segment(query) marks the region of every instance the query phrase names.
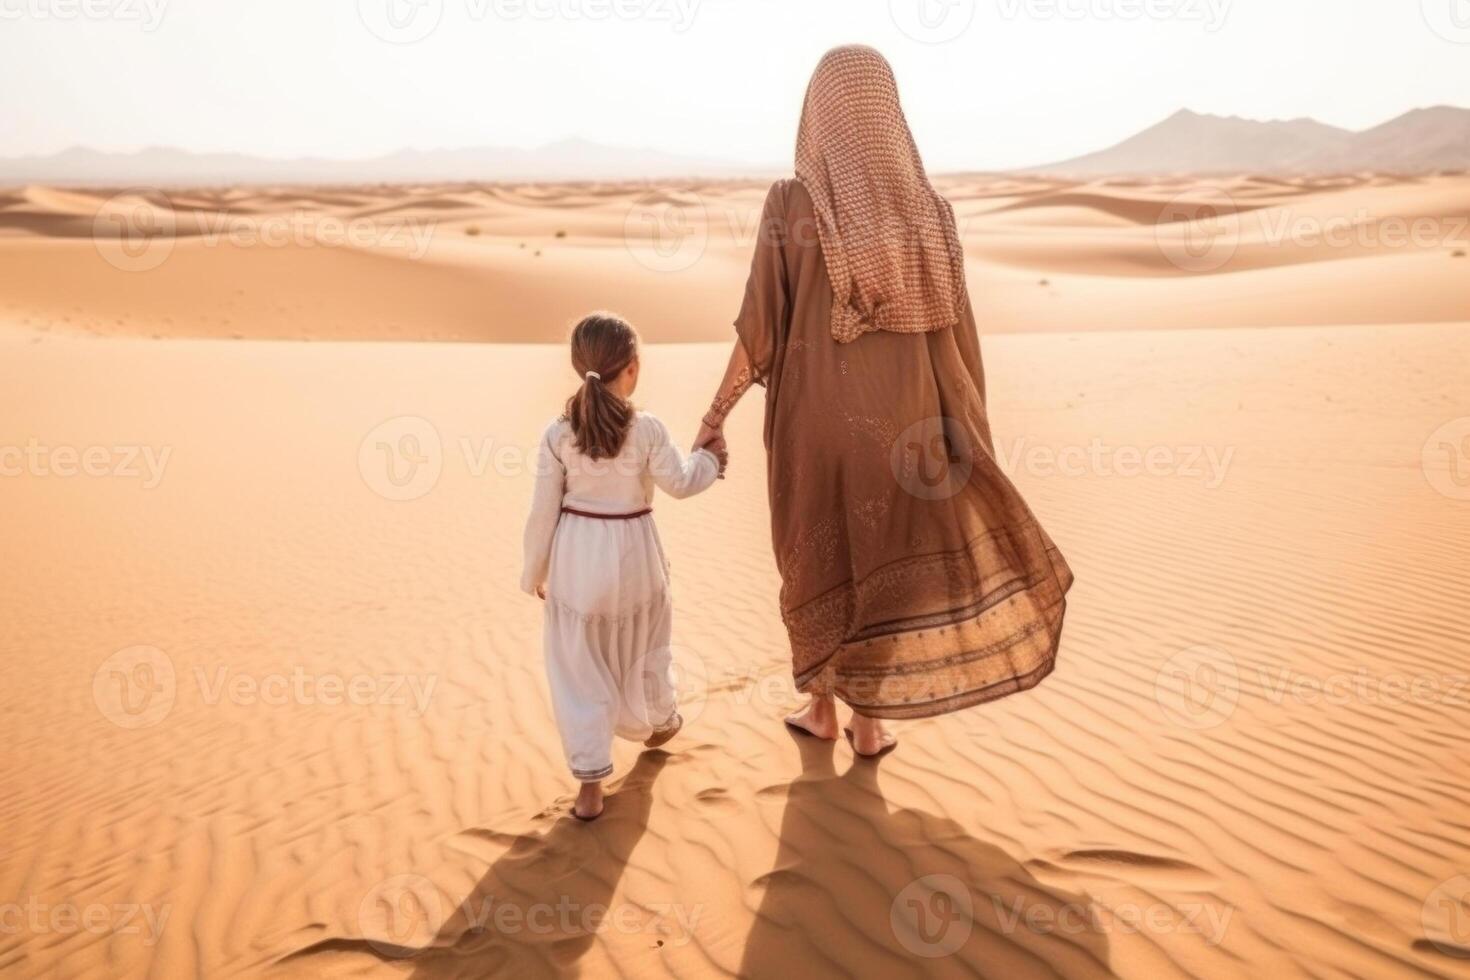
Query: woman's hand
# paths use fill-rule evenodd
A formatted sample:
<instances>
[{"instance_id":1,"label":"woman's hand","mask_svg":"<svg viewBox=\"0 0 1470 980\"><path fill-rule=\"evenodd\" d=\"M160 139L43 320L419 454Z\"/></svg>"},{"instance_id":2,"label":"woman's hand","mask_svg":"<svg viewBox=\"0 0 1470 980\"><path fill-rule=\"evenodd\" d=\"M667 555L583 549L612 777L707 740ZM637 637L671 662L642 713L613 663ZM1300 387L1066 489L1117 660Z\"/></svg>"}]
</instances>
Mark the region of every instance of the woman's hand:
<instances>
[{"instance_id":1,"label":"woman's hand","mask_svg":"<svg viewBox=\"0 0 1470 980\"><path fill-rule=\"evenodd\" d=\"M706 423L701 426L700 431L695 441L694 450L704 449L715 455L719 463L719 478L723 480L728 464L728 450L726 441L722 430L712 427Z\"/></svg>"},{"instance_id":2,"label":"woman's hand","mask_svg":"<svg viewBox=\"0 0 1470 980\"><path fill-rule=\"evenodd\" d=\"M707 422L703 422L694 442L693 449L709 448L713 451L718 451L713 448L714 443L719 443L722 449L725 441L722 428L714 428Z\"/></svg>"},{"instance_id":3,"label":"woman's hand","mask_svg":"<svg viewBox=\"0 0 1470 980\"><path fill-rule=\"evenodd\" d=\"M723 479L728 462L728 452L723 430L725 420L741 397L755 380L755 372L750 363L743 344L737 342L733 347L726 369L724 378L702 423L694 444L694 450L707 449L716 455L720 464L720 478Z\"/></svg>"}]
</instances>

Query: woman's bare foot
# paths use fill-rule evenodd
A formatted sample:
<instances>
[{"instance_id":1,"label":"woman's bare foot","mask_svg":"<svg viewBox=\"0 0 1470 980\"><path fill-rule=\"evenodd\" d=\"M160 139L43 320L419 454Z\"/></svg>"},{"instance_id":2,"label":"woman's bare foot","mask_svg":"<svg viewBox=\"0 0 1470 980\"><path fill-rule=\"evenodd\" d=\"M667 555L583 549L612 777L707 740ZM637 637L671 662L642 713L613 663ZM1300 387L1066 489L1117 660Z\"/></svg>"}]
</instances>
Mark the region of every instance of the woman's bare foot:
<instances>
[{"instance_id":1,"label":"woman's bare foot","mask_svg":"<svg viewBox=\"0 0 1470 980\"><path fill-rule=\"evenodd\" d=\"M834 700L831 695L813 697L807 707L800 712L789 716L784 720L787 725L804 733L826 740L836 740L838 733L838 725Z\"/></svg>"},{"instance_id":2,"label":"woman's bare foot","mask_svg":"<svg viewBox=\"0 0 1470 980\"><path fill-rule=\"evenodd\" d=\"M885 729L881 719L869 718L854 712L850 726L845 731L856 753L861 756L869 758L879 757L893 750L897 745L897 737Z\"/></svg>"},{"instance_id":3,"label":"woman's bare foot","mask_svg":"<svg viewBox=\"0 0 1470 980\"><path fill-rule=\"evenodd\" d=\"M678 734L682 728L683 722L682 716L676 712L673 716L668 727L654 731L652 735L644 742L646 748L657 748L665 744Z\"/></svg>"},{"instance_id":4,"label":"woman's bare foot","mask_svg":"<svg viewBox=\"0 0 1470 980\"><path fill-rule=\"evenodd\" d=\"M587 821L595 820L602 814L604 807L604 797L602 781L583 783L573 807L573 815L580 820Z\"/></svg>"}]
</instances>

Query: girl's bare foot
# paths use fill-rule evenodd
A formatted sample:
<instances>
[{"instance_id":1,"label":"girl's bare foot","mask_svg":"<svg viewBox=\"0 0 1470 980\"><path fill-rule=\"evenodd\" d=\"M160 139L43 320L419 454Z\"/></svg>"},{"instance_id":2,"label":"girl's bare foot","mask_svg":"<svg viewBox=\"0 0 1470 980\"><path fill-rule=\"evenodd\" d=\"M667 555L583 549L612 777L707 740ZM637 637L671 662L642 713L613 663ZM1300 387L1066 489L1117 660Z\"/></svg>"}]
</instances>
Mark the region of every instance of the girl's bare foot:
<instances>
[{"instance_id":1,"label":"girl's bare foot","mask_svg":"<svg viewBox=\"0 0 1470 980\"><path fill-rule=\"evenodd\" d=\"M826 740L836 740L838 733L838 725L834 701L831 695L814 696L808 706L800 712L789 716L784 720L787 725L803 733Z\"/></svg>"},{"instance_id":2,"label":"girl's bare foot","mask_svg":"<svg viewBox=\"0 0 1470 980\"><path fill-rule=\"evenodd\" d=\"M897 745L897 737L885 729L881 719L869 718L854 712L850 726L845 731L856 753L861 756L869 758L879 757L893 750Z\"/></svg>"},{"instance_id":3,"label":"girl's bare foot","mask_svg":"<svg viewBox=\"0 0 1470 980\"><path fill-rule=\"evenodd\" d=\"M604 797L602 781L583 783L573 807L573 815L580 820L587 821L595 820L602 814L604 807Z\"/></svg>"},{"instance_id":4,"label":"girl's bare foot","mask_svg":"<svg viewBox=\"0 0 1470 980\"><path fill-rule=\"evenodd\" d=\"M663 729L655 730L651 736L643 744L648 748L657 748L667 743L681 730L683 723L683 717L676 712L670 722L669 726Z\"/></svg>"}]
</instances>

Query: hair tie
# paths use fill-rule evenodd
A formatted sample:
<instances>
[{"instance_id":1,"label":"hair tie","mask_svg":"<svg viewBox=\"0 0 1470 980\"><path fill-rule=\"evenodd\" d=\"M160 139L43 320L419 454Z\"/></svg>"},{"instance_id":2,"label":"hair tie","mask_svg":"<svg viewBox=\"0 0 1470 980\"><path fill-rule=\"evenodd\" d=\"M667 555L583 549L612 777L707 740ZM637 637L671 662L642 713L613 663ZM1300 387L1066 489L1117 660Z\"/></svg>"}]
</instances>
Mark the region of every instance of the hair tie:
<instances>
[{"instance_id":1,"label":"hair tie","mask_svg":"<svg viewBox=\"0 0 1470 980\"><path fill-rule=\"evenodd\" d=\"M588 371L585 376L588 381L594 380L601 381L602 379L601 374L595 371Z\"/></svg>"}]
</instances>

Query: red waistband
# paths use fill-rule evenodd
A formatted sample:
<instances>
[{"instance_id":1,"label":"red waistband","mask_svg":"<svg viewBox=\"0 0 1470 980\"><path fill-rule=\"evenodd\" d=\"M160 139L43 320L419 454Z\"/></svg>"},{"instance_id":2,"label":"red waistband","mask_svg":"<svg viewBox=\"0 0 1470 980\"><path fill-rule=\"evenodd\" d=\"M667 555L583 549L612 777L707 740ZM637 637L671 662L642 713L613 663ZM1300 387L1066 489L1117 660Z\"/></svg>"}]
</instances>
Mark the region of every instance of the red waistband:
<instances>
[{"instance_id":1,"label":"red waistband","mask_svg":"<svg viewBox=\"0 0 1470 980\"><path fill-rule=\"evenodd\" d=\"M562 507L562 513L582 517L601 520L609 520L614 521L636 519L652 514L652 507L634 513L622 514L601 514L582 511L567 507Z\"/></svg>"}]
</instances>

